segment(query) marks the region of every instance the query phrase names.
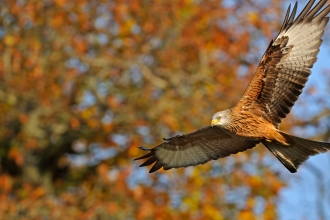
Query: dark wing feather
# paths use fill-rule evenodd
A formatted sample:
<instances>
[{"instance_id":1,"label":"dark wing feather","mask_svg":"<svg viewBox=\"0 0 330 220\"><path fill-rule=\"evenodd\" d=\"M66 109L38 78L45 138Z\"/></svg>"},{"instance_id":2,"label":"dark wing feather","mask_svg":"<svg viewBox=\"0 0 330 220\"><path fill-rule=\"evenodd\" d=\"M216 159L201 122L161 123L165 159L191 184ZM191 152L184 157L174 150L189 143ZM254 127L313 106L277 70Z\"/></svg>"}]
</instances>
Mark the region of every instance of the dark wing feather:
<instances>
[{"instance_id":1,"label":"dark wing feather","mask_svg":"<svg viewBox=\"0 0 330 220\"><path fill-rule=\"evenodd\" d=\"M141 157L134 160L149 158L140 166L147 166L153 163L155 163L153 167L151 168L150 173L156 171L162 167L166 170L173 168L195 166L199 164L203 164L211 160L215 160L233 154L246 150L255 146L259 142L257 141L236 135L220 127L214 126L215 127L208 126L194 132L183 135L179 135L165 140L165 142L152 149L148 149L140 147L140 149L151 152Z\"/></svg>"},{"instance_id":2,"label":"dark wing feather","mask_svg":"<svg viewBox=\"0 0 330 220\"><path fill-rule=\"evenodd\" d=\"M295 20L294 17L296 12L297 2L290 17L290 6L288 10L280 32L276 39L272 41L261 60L258 67L255 75L237 106L238 108L249 109L253 108L253 105L257 103L265 113L270 121L277 127L281 121L289 112L301 93L304 86L307 81L314 63L316 62L322 40L324 29L329 19L327 16L330 11L329 4L324 10L320 12L321 8L326 4L327 0L321 0L313 9L312 6L315 0L311 0Z\"/></svg>"}]
</instances>

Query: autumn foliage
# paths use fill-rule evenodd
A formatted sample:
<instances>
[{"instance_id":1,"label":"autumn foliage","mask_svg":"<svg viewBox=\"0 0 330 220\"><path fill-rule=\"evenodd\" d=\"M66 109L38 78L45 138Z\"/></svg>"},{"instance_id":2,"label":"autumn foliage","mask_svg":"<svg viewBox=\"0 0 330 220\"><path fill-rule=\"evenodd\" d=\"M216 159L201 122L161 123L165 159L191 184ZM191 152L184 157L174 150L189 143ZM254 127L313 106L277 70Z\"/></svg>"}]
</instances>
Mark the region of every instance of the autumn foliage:
<instances>
[{"instance_id":1,"label":"autumn foliage","mask_svg":"<svg viewBox=\"0 0 330 220\"><path fill-rule=\"evenodd\" d=\"M262 147L197 167L147 174L147 168L138 168L139 164L132 159L142 155L137 146L151 147L161 143L162 138L172 136L180 132L188 132L209 124L211 115L218 110L233 106L240 97L252 75L265 48L280 26L282 12L278 1L241 1L237 0L173 1L164 0L154 1L133 0L122 1L62 0L30 1L5 1L1 3L0 50L0 217L8 219L68 219L276 219L276 203L279 191L285 184L270 167L270 155Z\"/></svg>"}]
</instances>

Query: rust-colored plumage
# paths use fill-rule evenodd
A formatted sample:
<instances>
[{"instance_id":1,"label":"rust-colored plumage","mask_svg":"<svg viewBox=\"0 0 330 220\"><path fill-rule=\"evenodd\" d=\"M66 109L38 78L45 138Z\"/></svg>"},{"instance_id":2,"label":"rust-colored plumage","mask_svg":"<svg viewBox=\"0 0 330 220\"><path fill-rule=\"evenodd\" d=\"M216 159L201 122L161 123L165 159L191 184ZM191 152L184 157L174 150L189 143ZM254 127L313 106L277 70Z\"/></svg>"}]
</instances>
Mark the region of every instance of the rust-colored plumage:
<instances>
[{"instance_id":1,"label":"rust-colored plumage","mask_svg":"<svg viewBox=\"0 0 330 220\"><path fill-rule=\"evenodd\" d=\"M282 163L290 172L296 172L299 165L313 155L330 150L330 143L323 143L308 140L289 135L279 130L279 125L289 112L301 93L311 73L311 68L316 61L325 27L329 20L327 16L330 11L329 5L322 9L328 0L321 0L313 7L315 0L310 0L301 13L295 18L297 3L290 15L290 7L289 7L281 29L275 40L271 42L261 60L253 78L237 105L233 108L218 112L212 117L212 125L190 133L167 139L157 147L150 149L139 147L143 150L151 152L137 159L149 158L140 166L145 166L155 163L149 172L154 172L162 167L166 169L193 166L243 151L253 147L260 142L264 144Z\"/></svg>"}]
</instances>

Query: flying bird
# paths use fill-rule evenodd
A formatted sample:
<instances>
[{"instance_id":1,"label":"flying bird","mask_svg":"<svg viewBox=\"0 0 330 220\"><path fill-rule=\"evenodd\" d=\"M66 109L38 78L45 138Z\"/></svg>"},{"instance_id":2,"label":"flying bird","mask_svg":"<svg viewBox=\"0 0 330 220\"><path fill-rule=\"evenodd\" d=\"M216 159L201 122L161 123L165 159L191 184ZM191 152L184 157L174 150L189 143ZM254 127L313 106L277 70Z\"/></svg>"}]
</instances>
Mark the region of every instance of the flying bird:
<instances>
[{"instance_id":1,"label":"flying bird","mask_svg":"<svg viewBox=\"0 0 330 220\"><path fill-rule=\"evenodd\" d=\"M297 1L292 11L288 8L285 18L279 33L275 40L272 40L261 60L254 76L243 95L235 107L215 113L212 118L211 126L205 127L193 132L165 139L163 143L151 149L140 147L139 148L149 153L134 160L149 158L141 166L146 166L154 164L149 173L156 171L162 167L166 169L194 166L244 151L261 143L292 173L296 172L298 167L311 156L330 150L330 143L318 142L296 137L279 130L279 125L289 112L301 93L311 73L311 69L316 61L325 27L329 19L330 5L325 5L328 0L321 0L313 7L315 0L310 0L300 14L295 18L297 7Z\"/></svg>"}]
</instances>

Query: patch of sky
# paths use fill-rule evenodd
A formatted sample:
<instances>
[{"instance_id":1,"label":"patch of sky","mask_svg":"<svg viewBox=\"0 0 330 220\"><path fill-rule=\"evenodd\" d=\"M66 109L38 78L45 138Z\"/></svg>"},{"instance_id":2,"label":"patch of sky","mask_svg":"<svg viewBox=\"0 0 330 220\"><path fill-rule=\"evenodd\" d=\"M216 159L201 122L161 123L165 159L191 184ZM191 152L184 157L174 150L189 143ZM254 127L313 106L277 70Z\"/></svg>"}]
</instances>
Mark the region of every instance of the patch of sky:
<instances>
[{"instance_id":1,"label":"patch of sky","mask_svg":"<svg viewBox=\"0 0 330 220\"><path fill-rule=\"evenodd\" d=\"M227 8L232 8L236 5L236 1L230 0L225 0L221 1L222 6L221 4L221 6Z\"/></svg>"},{"instance_id":2,"label":"patch of sky","mask_svg":"<svg viewBox=\"0 0 330 220\"><path fill-rule=\"evenodd\" d=\"M168 176L163 174L159 174L157 177L157 182L155 186L155 189L160 192L164 192L168 191L168 189L170 186L171 182Z\"/></svg>"},{"instance_id":3,"label":"patch of sky","mask_svg":"<svg viewBox=\"0 0 330 220\"><path fill-rule=\"evenodd\" d=\"M218 177L222 174L223 170L221 165L220 163L216 161L214 163L212 160L211 167L210 176L214 178Z\"/></svg>"},{"instance_id":4,"label":"patch of sky","mask_svg":"<svg viewBox=\"0 0 330 220\"><path fill-rule=\"evenodd\" d=\"M248 188L249 187L239 187L234 189L230 189L228 185L224 185L223 187L226 188L222 191L226 192L225 196L225 200L229 203L236 204L239 208L243 208L245 205L246 198L248 197L250 192Z\"/></svg>"},{"instance_id":5,"label":"patch of sky","mask_svg":"<svg viewBox=\"0 0 330 220\"><path fill-rule=\"evenodd\" d=\"M260 61L264 53L268 47L271 41L272 40L264 37L266 36L263 36L259 38L257 37L251 38L254 39L254 38L258 40L252 40L251 43L251 47L253 50L246 54L246 60L249 62L253 62L253 63L257 62L256 65ZM256 49L257 48L259 49Z\"/></svg>"},{"instance_id":6,"label":"patch of sky","mask_svg":"<svg viewBox=\"0 0 330 220\"><path fill-rule=\"evenodd\" d=\"M92 94L93 93L87 90L85 90L84 93L83 98L83 102L81 104L82 106L87 107L94 105L96 103L96 99L94 95Z\"/></svg>"},{"instance_id":7,"label":"patch of sky","mask_svg":"<svg viewBox=\"0 0 330 220\"><path fill-rule=\"evenodd\" d=\"M310 158L305 164L300 167L299 173L291 174L292 176L288 180L288 186L281 190L280 195L279 204L283 204L278 207L280 219L297 219L297 217L306 219L330 219L330 214L326 208L329 207L329 195L327 190L322 192L321 191L322 195L319 194L322 186L328 188L330 179L328 175L324 175L324 173L319 176L315 175L314 169L309 169L309 165L313 164L317 170L323 170L327 167L329 167L329 163L325 166L326 162L330 162L326 160L325 154L324 154ZM323 176L328 179L319 178ZM289 208L290 212L287 212Z\"/></svg>"},{"instance_id":8,"label":"patch of sky","mask_svg":"<svg viewBox=\"0 0 330 220\"><path fill-rule=\"evenodd\" d=\"M81 63L78 67L78 69L80 73L86 73L89 69L89 65L84 63Z\"/></svg>"},{"instance_id":9,"label":"patch of sky","mask_svg":"<svg viewBox=\"0 0 330 220\"><path fill-rule=\"evenodd\" d=\"M80 60L76 58L71 58L69 59L65 62L65 66L68 68L73 68L77 69L80 73L84 73L88 71L89 67L88 64L87 64L80 62Z\"/></svg>"},{"instance_id":10,"label":"patch of sky","mask_svg":"<svg viewBox=\"0 0 330 220\"><path fill-rule=\"evenodd\" d=\"M194 171L194 167L192 166L188 166L190 167L186 167L184 170L184 176L187 177L191 177L193 175Z\"/></svg>"},{"instance_id":11,"label":"patch of sky","mask_svg":"<svg viewBox=\"0 0 330 220\"><path fill-rule=\"evenodd\" d=\"M0 39L1 39L5 36L6 32L6 30L2 27L0 27Z\"/></svg>"},{"instance_id":12,"label":"patch of sky","mask_svg":"<svg viewBox=\"0 0 330 220\"><path fill-rule=\"evenodd\" d=\"M132 33L136 35L140 34L141 33L141 29L139 25L135 24L134 24L131 29L131 33Z\"/></svg>"},{"instance_id":13,"label":"patch of sky","mask_svg":"<svg viewBox=\"0 0 330 220\"><path fill-rule=\"evenodd\" d=\"M163 46L163 42L158 38L153 37L153 38L150 39L150 43L151 45L154 49L161 48Z\"/></svg>"},{"instance_id":14,"label":"patch of sky","mask_svg":"<svg viewBox=\"0 0 330 220\"><path fill-rule=\"evenodd\" d=\"M253 212L257 214L255 215L261 215L263 214L265 209L265 205L266 203L264 198L260 196L259 196L255 198L255 204L253 210L255 211Z\"/></svg>"},{"instance_id":15,"label":"patch of sky","mask_svg":"<svg viewBox=\"0 0 330 220\"><path fill-rule=\"evenodd\" d=\"M248 66L246 65L240 65L238 68L237 73L238 77L243 77L251 73L250 72L250 71Z\"/></svg>"},{"instance_id":16,"label":"patch of sky","mask_svg":"<svg viewBox=\"0 0 330 220\"><path fill-rule=\"evenodd\" d=\"M294 126L291 130L292 134L293 134L300 137L305 138L310 138L317 135L317 134L321 134L319 132L319 128L317 126L313 125L307 125L303 127L299 126Z\"/></svg>"},{"instance_id":17,"label":"patch of sky","mask_svg":"<svg viewBox=\"0 0 330 220\"><path fill-rule=\"evenodd\" d=\"M95 20L94 25L96 29L103 29L108 27L109 25L109 23L111 19L112 18L111 13L107 12L109 13L103 14L100 15L102 16L98 16Z\"/></svg>"},{"instance_id":18,"label":"patch of sky","mask_svg":"<svg viewBox=\"0 0 330 220\"><path fill-rule=\"evenodd\" d=\"M137 126L137 127L136 129L138 134L144 136L149 136L150 134L150 128L147 126Z\"/></svg>"},{"instance_id":19,"label":"patch of sky","mask_svg":"<svg viewBox=\"0 0 330 220\"><path fill-rule=\"evenodd\" d=\"M130 69L131 73L132 73L131 76L132 81L138 86L142 86L142 75L138 66L136 65L132 65Z\"/></svg>"},{"instance_id":20,"label":"patch of sky","mask_svg":"<svg viewBox=\"0 0 330 220\"><path fill-rule=\"evenodd\" d=\"M97 37L99 44L104 46L105 45L108 43L108 36L106 34L102 33L100 33L100 35L99 33Z\"/></svg>"},{"instance_id":21,"label":"patch of sky","mask_svg":"<svg viewBox=\"0 0 330 220\"><path fill-rule=\"evenodd\" d=\"M108 174L108 179L112 181L115 181L117 178L119 171L118 169L111 169L113 170L109 170L107 176Z\"/></svg>"},{"instance_id":22,"label":"patch of sky","mask_svg":"<svg viewBox=\"0 0 330 220\"><path fill-rule=\"evenodd\" d=\"M140 55L138 59L139 59L139 61L147 65L151 65L153 64L155 60L153 56L144 54L145 55Z\"/></svg>"},{"instance_id":23,"label":"patch of sky","mask_svg":"<svg viewBox=\"0 0 330 220\"><path fill-rule=\"evenodd\" d=\"M127 147L127 144L128 140L127 136L120 134L111 134L110 137L112 141L116 143L116 144L120 146L124 146Z\"/></svg>"},{"instance_id":24,"label":"patch of sky","mask_svg":"<svg viewBox=\"0 0 330 220\"><path fill-rule=\"evenodd\" d=\"M143 137L143 143L145 143L147 145L155 143L155 139L151 136L145 136L147 137Z\"/></svg>"},{"instance_id":25,"label":"patch of sky","mask_svg":"<svg viewBox=\"0 0 330 220\"><path fill-rule=\"evenodd\" d=\"M223 167L220 163L220 166L222 170L222 173L223 171L225 175L226 174L232 173L235 166L236 161L234 157L227 157L225 161L225 165Z\"/></svg>"},{"instance_id":26,"label":"patch of sky","mask_svg":"<svg viewBox=\"0 0 330 220\"><path fill-rule=\"evenodd\" d=\"M149 175L148 176L148 171L146 167L136 167L139 165L136 165L136 166L133 173L132 171L127 179L127 185L131 188L133 189L134 188L141 184L146 186L150 186L152 185L152 181Z\"/></svg>"},{"instance_id":27,"label":"patch of sky","mask_svg":"<svg viewBox=\"0 0 330 220\"><path fill-rule=\"evenodd\" d=\"M89 149L91 153L91 157L89 159L88 164L90 165L94 165L98 164L102 161L113 157L117 155L118 151L117 149L112 147L106 148L104 148L100 145L96 143L92 144L90 144Z\"/></svg>"},{"instance_id":28,"label":"patch of sky","mask_svg":"<svg viewBox=\"0 0 330 220\"><path fill-rule=\"evenodd\" d=\"M117 152L124 150L109 146L110 147L103 147L98 143L91 143L88 147L90 154L91 155L81 154L69 154L67 155L70 162L73 166L83 166L85 165L94 166L98 164L102 161L114 157L119 153ZM123 136L119 135L113 135L113 141L118 144L122 144L127 142L126 141ZM80 150L76 148L82 148L78 146L79 144L84 144L83 142L79 143L78 141L77 143L78 145L74 146L74 149L76 149L76 152L82 152L86 150L86 146L85 146Z\"/></svg>"},{"instance_id":29,"label":"patch of sky","mask_svg":"<svg viewBox=\"0 0 330 220\"><path fill-rule=\"evenodd\" d=\"M243 170L249 174L252 175L258 175L259 167L257 165L259 164L257 164L259 160L259 154L255 152L251 154L251 157L249 161L244 163L243 166Z\"/></svg>"},{"instance_id":30,"label":"patch of sky","mask_svg":"<svg viewBox=\"0 0 330 220\"><path fill-rule=\"evenodd\" d=\"M113 112L112 113L109 109L104 115L102 118L102 123L105 124L109 124L113 122L114 115Z\"/></svg>"},{"instance_id":31,"label":"patch of sky","mask_svg":"<svg viewBox=\"0 0 330 220\"><path fill-rule=\"evenodd\" d=\"M182 200L183 197L181 192L176 190L175 191L171 191L169 194L170 200L170 205L175 208L179 208L181 206Z\"/></svg>"},{"instance_id":32,"label":"patch of sky","mask_svg":"<svg viewBox=\"0 0 330 220\"><path fill-rule=\"evenodd\" d=\"M74 166L79 167L83 166L87 164L89 159L87 155L73 154L68 154L67 156L69 163L73 165Z\"/></svg>"},{"instance_id":33,"label":"patch of sky","mask_svg":"<svg viewBox=\"0 0 330 220\"><path fill-rule=\"evenodd\" d=\"M100 82L98 83L98 87L97 89L98 93L101 97L105 97L108 93L108 90L109 86L107 82Z\"/></svg>"}]
</instances>

